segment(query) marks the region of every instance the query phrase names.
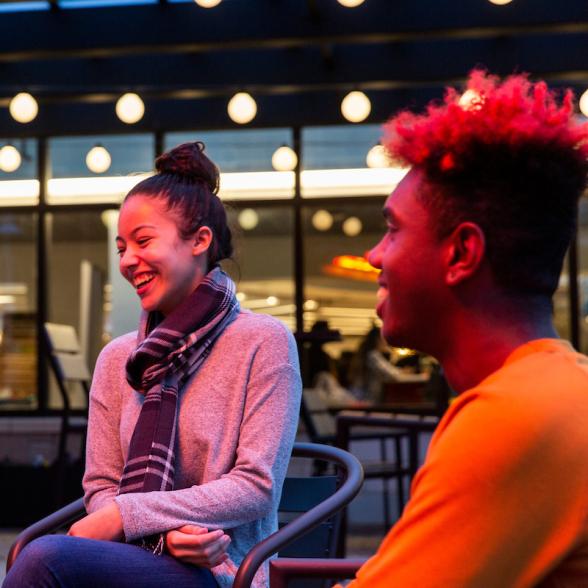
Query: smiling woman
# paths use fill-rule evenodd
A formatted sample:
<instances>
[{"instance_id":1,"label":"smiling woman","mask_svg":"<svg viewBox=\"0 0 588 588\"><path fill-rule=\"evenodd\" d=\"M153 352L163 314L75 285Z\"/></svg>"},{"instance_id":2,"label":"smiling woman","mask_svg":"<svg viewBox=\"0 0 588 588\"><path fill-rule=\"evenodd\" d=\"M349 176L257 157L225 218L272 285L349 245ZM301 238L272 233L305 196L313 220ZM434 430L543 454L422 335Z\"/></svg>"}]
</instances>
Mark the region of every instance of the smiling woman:
<instances>
[{"instance_id":1,"label":"smiling woman","mask_svg":"<svg viewBox=\"0 0 588 588\"><path fill-rule=\"evenodd\" d=\"M32 543L22 552L6 579L5 587L28 585L85 586L90 578L95 585L153 587L172 582L177 586L231 586L236 569L249 548L277 529L277 505L297 426L301 388L296 347L290 331L274 318L240 309L233 282L218 264L232 254L231 235L218 194L218 170L205 154L202 142L180 145L156 160L157 174L139 183L126 197L120 211L117 240L121 274L135 288L143 310L138 332L124 334L105 347L98 359L92 384L84 491L88 515L73 525L67 537L46 537ZM267 569L257 575L254 586L267 586Z\"/></svg>"}]
</instances>

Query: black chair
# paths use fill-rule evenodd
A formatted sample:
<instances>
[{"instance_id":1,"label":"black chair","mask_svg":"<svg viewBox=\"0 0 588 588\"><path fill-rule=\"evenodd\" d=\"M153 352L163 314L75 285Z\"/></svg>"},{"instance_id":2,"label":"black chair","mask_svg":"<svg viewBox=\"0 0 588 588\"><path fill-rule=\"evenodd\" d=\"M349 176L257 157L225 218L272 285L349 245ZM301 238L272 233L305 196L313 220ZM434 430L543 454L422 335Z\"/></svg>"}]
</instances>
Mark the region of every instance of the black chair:
<instances>
[{"instance_id":1,"label":"black chair","mask_svg":"<svg viewBox=\"0 0 588 588\"><path fill-rule=\"evenodd\" d=\"M383 479L384 489L382 496L384 517L383 522L384 530L388 529L392 523L389 480L396 480L397 512L401 512L405 504L404 482L405 470L402 464L402 444L408 433L400 428L394 429L387 426L379 428L369 427L364 428L356 427L352 434L348 435L345 450L351 451L350 444L357 441L379 441L380 460L375 464L362 463L366 477L377 477ZM301 406L301 418L311 442L340 446L337 440L337 414L338 410L325 404L315 390L304 388ZM346 413L355 416L364 416L366 411L371 410L369 406L355 408L351 406L339 407ZM393 451L393 458L389 457L387 443L392 443ZM383 475L378 474L383 471Z\"/></svg>"},{"instance_id":2,"label":"black chair","mask_svg":"<svg viewBox=\"0 0 588 588\"><path fill-rule=\"evenodd\" d=\"M234 582L234 588L249 588L256 572L266 559L277 552L288 557L333 557L339 524L338 513L359 493L363 480L363 471L357 459L349 453L334 447L305 443L296 443L291 456L327 461L334 464L338 471L337 476L330 476L299 478L286 477L278 514L289 519L279 530L254 547L243 560ZM6 567L8 571L24 547L37 537L62 530L86 514L81 498L27 528L20 533L13 544L8 555ZM303 513L293 518L291 513Z\"/></svg>"},{"instance_id":3,"label":"black chair","mask_svg":"<svg viewBox=\"0 0 588 588\"><path fill-rule=\"evenodd\" d=\"M81 349L74 326L47 322L44 326L45 341L47 347L50 365L55 377L63 404L61 425L56 463L64 467L68 460L67 447L69 434L79 435L81 448L80 454L83 461L85 450L85 442L87 430L87 419L83 417L76 421L72 421L72 407L71 396L76 387L81 388L84 402L83 411L87 413L91 376Z\"/></svg>"}]
</instances>

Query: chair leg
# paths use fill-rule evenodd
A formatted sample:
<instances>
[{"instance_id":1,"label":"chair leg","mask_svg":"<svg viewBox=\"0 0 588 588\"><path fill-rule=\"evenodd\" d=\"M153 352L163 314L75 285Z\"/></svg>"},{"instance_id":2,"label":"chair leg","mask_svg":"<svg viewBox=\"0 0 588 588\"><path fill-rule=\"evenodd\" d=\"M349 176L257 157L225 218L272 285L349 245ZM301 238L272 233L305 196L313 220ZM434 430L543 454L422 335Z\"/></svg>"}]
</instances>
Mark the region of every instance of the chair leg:
<instances>
[{"instance_id":1,"label":"chair leg","mask_svg":"<svg viewBox=\"0 0 588 588\"><path fill-rule=\"evenodd\" d=\"M384 525L385 534L391 525L391 520L389 504L389 497L390 487L389 480L385 475L382 479L383 487L383 503ZM383 437L380 441L380 455L382 463L386 464L388 461L386 441Z\"/></svg>"},{"instance_id":2,"label":"chair leg","mask_svg":"<svg viewBox=\"0 0 588 588\"><path fill-rule=\"evenodd\" d=\"M404 474L402 473L403 467L402 444L402 439L399 437L395 437L394 441L396 462L399 470L397 478L397 494L398 516L399 519L405 506L404 483Z\"/></svg>"}]
</instances>

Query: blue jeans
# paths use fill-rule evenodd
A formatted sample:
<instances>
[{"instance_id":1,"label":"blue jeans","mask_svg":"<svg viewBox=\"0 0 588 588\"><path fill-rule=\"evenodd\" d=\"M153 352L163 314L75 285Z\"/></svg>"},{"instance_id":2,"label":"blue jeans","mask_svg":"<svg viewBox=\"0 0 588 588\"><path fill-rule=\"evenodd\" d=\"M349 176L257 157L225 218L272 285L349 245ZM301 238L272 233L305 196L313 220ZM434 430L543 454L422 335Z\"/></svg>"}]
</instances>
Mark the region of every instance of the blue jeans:
<instances>
[{"instance_id":1,"label":"blue jeans","mask_svg":"<svg viewBox=\"0 0 588 588\"><path fill-rule=\"evenodd\" d=\"M18 557L5 579L1 588L159 588L166 586L177 588L219 588L211 572L207 569L185 564L168 555L156 556L140 547L123 543L100 541L61 535L49 535L37 539L29 544Z\"/></svg>"}]
</instances>

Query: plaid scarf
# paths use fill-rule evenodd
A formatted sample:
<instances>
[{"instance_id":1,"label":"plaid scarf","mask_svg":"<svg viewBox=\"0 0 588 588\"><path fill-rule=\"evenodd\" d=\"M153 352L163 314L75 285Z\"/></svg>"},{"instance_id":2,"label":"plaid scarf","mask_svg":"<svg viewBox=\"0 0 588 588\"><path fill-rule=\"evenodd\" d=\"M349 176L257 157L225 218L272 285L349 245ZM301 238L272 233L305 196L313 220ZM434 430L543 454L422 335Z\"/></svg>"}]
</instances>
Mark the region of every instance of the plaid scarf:
<instances>
[{"instance_id":1,"label":"plaid scarf","mask_svg":"<svg viewBox=\"0 0 588 588\"><path fill-rule=\"evenodd\" d=\"M177 422L178 392L190 377L198 370L209 354L215 341L229 323L235 320L239 312L239 305L235 295L235 284L218 266L211 270L188 298L158 324L159 313L143 313L139 335L139 344L127 360L126 369L128 382L136 390L146 396L131 439L127 459L117 493L173 490L174 480L174 451Z\"/></svg>"}]
</instances>

